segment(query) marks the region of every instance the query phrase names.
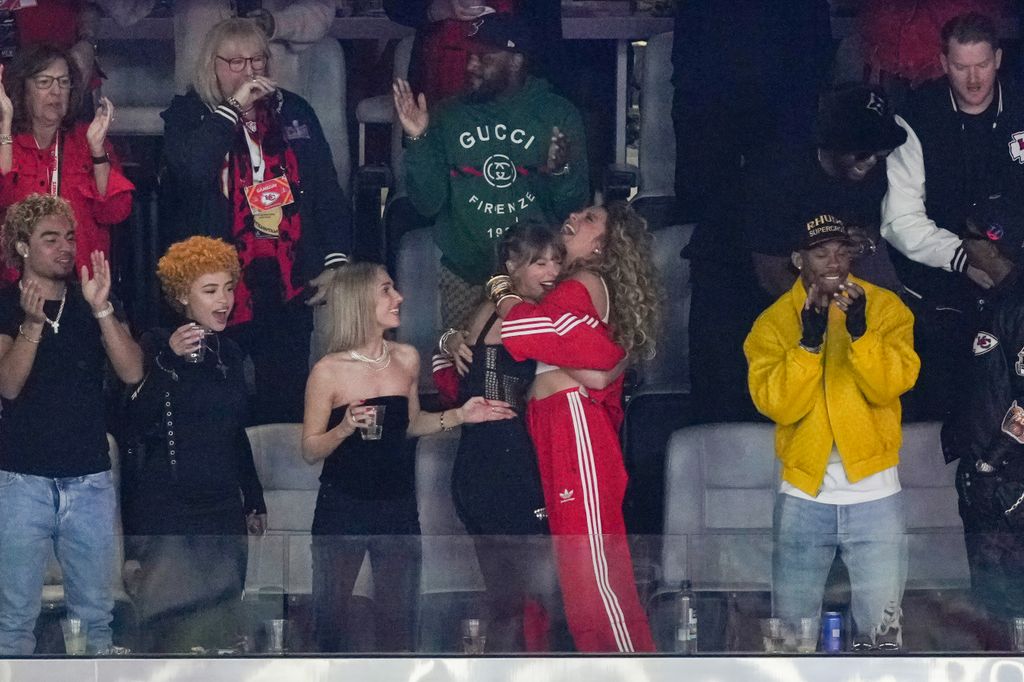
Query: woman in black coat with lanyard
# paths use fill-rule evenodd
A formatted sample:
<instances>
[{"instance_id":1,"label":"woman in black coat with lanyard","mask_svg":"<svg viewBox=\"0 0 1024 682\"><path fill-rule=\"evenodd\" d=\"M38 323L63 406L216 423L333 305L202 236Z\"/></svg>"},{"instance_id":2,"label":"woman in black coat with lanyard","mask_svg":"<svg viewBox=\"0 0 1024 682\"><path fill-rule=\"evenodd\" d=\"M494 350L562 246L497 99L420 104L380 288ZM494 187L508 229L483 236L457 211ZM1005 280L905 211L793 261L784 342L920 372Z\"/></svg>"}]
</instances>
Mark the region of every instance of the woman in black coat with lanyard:
<instances>
[{"instance_id":1,"label":"woman in black coat with lanyard","mask_svg":"<svg viewBox=\"0 0 1024 682\"><path fill-rule=\"evenodd\" d=\"M161 186L161 231L172 242L197 233L225 239L237 249L242 270L236 291L236 307L227 332L253 360L256 378L255 423L300 421L313 317L307 305L320 297L312 294L325 270L346 263L351 243L351 213L338 181L327 140L310 105L295 94L279 89L272 78L267 37L256 23L247 19L227 19L211 28L197 57L193 87L183 96L176 97L165 113L164 171Z\"/></svg>"}]
</instances>

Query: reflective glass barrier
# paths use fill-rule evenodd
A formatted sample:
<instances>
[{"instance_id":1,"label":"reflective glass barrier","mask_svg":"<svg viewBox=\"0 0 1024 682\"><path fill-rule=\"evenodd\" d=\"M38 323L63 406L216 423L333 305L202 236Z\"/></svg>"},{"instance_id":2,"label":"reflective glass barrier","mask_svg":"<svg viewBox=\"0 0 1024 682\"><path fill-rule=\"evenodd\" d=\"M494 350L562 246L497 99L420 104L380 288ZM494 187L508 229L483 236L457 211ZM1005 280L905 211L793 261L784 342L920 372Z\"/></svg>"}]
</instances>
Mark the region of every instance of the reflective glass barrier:
<instances>
[{"instance_id":1,"label":"reflective glass barrier","mask_svg":"<svg viewBox=\"0 0 1024 682\"><path fill-rule=\"evenodd\" d=\"M273 532L263 536L124 537L125 562L114 578L113 647L98 654L270 655L362 653L495 654L647 651L675 654L825 654L866 651L872 654L1024 651L1024 595L1015 566L992 565L993 553L1018 539L999 536L971 537L989 564L972 594L964 534L916 532L892 536L870 530L861 534L773 540L771 530L682 536L347 536L315 536L307 532ZM95 653L89 631L96 624L67 608L67 593L58 569L51 567L44 590L44 607L35 629L36 655L53 656L71 652Z\"/></svg>"}]
</instances>

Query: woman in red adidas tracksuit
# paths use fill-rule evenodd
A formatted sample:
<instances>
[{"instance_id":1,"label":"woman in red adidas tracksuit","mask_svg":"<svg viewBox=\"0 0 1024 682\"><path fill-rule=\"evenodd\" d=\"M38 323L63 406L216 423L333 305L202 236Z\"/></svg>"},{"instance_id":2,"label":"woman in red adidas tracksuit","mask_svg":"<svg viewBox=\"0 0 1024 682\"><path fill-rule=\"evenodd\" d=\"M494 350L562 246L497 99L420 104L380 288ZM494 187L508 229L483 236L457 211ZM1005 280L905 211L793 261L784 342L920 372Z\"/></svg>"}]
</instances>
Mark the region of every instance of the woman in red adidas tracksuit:
<instances>
[{"instance_id":1,"label":"woman in red adidas tracksuit","mask_svg":"<svg viewBox=\"0 0 1024 682\"><path fill-rule=\"evenodd\" d=\"M526 303L512 291L510 280L497 277L488 282L488 292L503 318L502 342L516 360L536 359L538 366L527 409L528 428L534 442L558 564L567 619L578 651L654 651L649 629L636 589L621 508L627 480L618 435L622 417L622 376L602 391L586 389L562 368L613 369L624 359L652 353L658 318L657 290L650 255L650 240L644 220L625 204L615 202L606 208L592 207L571 215L562 229L569 272L540 303Z\"/></svg>"}]
</instances>

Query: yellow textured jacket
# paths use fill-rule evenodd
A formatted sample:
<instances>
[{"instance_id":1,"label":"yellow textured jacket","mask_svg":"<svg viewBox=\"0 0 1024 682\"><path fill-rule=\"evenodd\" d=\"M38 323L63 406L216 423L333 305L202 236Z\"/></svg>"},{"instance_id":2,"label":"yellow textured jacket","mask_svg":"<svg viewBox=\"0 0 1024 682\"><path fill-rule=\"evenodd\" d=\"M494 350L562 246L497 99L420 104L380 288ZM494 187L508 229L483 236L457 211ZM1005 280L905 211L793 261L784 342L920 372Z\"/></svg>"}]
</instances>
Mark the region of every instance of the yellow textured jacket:
<instances>
[{"instance_id":1,"label":"yellow textured jacket","mask_svg":"<svg viewBox=\"0 0 1024 682\"><path fill-rule=\"evenodd\" d=\"M783 479L811 496L818 495L833 443L838 447L848 479L854 482L898 464L901 441L901 409L899 396L911 388L917 379L920 362L913 348L913 316L909 309L890 291L850 277L866 291L867 333L853 342L845 326L845 313L832 304L822 352L815 355L798 345L802 335L801 312L807 296L800 280L758 317L743 348L749 365L749 387L756 408L776 423L775 450L781 462Z\"/></svg>"}]
</instances>

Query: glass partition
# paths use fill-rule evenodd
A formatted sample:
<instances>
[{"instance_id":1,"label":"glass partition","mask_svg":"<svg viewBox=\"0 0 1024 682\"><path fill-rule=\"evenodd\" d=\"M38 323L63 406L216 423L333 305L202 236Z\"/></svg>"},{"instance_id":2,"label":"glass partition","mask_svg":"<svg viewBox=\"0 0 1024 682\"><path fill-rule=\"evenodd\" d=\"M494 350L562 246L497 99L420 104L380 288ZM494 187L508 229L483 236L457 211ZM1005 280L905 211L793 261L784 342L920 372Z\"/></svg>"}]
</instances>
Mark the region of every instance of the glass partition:
<instances>
[{"instance_id":1,"label":"glass partition","mask_svg":"<svg viewBox=\"0 0 1024 682\"><path fill-rule=\"evenodd\" d=\"M788 585L772 573L781 553L794 548L775 546L770 531L628 538L634 582L628 588L614 583L623 556L614 549L621 536L329 536L277 532L259 537L125 537L125 561L115 581L114 649L100 654L261 655L411 654L444 655L577 653L581 627L604 627L616 605L629 621L629 603L637 599L659 653L683 656L751 654L810 655L867 651L873 654L1003 652L1024 650L1024 613L1014 611L1020 595L1004 593L1008 586L990 580L984 605L971 593L964 534L914 532L896 539L894 545L906 558L905 591L897 609L885 612L886 626L872 646L858 647L856 618L879 585L899 584L899 577L886 574L865 577L861 569L850 570L845 561L855 549L837 537L842 550L813 577L806 573ZM49 577L43 611L36 628L37 655L52 656L81 650L82 629L90 627L68 612L59 571ZM799 618L781 612L780 598L795 591L806 593L817 606ZM589 594L584 583L592 577L598 590ZM559 573L577 583L566 591ZM604 653L620 653L611 645Z\"/></svg>"}]
</instances>

